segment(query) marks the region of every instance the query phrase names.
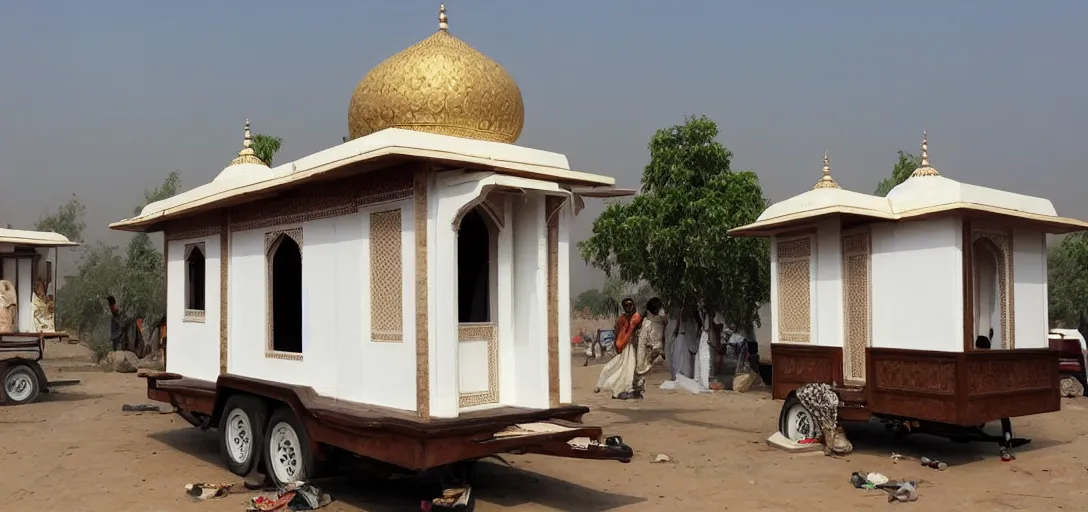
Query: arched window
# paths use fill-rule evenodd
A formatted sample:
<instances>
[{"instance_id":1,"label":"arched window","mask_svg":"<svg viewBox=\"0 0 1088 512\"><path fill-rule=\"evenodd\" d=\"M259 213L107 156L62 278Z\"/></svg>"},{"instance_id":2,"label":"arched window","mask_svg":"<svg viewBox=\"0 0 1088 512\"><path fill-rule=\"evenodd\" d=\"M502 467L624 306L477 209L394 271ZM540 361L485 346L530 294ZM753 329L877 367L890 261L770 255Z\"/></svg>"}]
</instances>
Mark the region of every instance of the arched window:
<instances>
[{"instance_id":1,"label":"arched window","mask_svg":"<svg viewBox=\"0 0 1088 512\"><path fill-rule=\"evenodd\" d=\"M205 308L206 280L206 264L203 243L186 245L185 268L185 309L189 311L198 311L203 312Z\"/></svg>"},{"instance_id":2,"label":"arched window","mask_svg":"<svg viewBox=\"0 0 1088 512\"><path fill-rule=\"evenodd\" d=\"M268 257L269 278L268 283L268 309L270 316L270 347L274 352L302 353L302 255L300 246L292 236L281 232L269 248Z\"/></svg>"},{"instance_id":3,"label":"arched window","mask_svg":"<svg viewBox=\"0 0 1088 512\"><path fill-rule=\"evenodd\" d=\"M457 246L458 278L458 323L491 322L491 306L490 302L491 278L490 258L491 254L490 234L488 226L477 208L467 213L462 220L458 231Z\"/></svg>"}]
</instances>

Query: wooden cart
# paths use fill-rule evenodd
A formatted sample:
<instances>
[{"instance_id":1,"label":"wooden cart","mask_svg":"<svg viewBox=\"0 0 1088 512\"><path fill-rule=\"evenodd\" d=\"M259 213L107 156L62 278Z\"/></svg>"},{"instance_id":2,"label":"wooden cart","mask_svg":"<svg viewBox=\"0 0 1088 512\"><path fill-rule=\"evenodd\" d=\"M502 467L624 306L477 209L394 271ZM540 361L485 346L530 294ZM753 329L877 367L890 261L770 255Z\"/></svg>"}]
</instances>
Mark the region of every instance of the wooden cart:
<instances>
[{"instance_id":1,"label":"wooden cart","mask_svg":"<svg viewBox=\"0 0 1088 512\"><path fill-rule=\"evenodd\" d=\"M224 374L215 383L164 372L142 371L138 374L147 380L149 399L171 404L178 415L200 429L218 428L222 457L232 472L244 476L263 465L267 475L278 484L311 478L338 455L349 454L375 471L409 474L434 473L443 479L445 488L467 485L474 462L482 458L498 454L537 454L584 459L598 459L630 462L634 452L617 436L604 438L601 428L582 424L582 416L590 411L586 407L572 405L540 410L504 407L463 414L455 419L424 419L409 413L322 397L311 388Z\"/></svg>"},{"instance_id":2,"label":"wooden cart","mask_svg":"<svg viewBox=\"0 0 1088 512\"><path fill-rule=\"evenodd\" d=\"M33 402L43 393L48 393L57 388L79 384L79 380L70 379L64 380L49 380L39 362L44 358L45 340L50 340L68 338L66 333L49 332L51 333L0 333L0 354L20 354L16 356L0 359L0 405L19 405ZM26 354L32 354L32 358L22 357Z\"/></svg>"}]
</instances>

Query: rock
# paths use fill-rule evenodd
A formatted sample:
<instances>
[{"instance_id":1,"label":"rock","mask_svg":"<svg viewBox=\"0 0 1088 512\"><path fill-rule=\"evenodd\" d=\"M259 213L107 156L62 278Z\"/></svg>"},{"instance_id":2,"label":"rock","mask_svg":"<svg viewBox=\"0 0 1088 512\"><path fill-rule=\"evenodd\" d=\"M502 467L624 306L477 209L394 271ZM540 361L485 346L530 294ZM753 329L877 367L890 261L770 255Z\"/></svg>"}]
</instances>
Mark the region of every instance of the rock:
<instances>
[{"instance_id":1,"label":"rock","mask_svg":"<svg viewBox=\"0 0 1088 512\"><path fill-rule=\"evenodd\" d=\"M164 370L164 366L161 360L148 356L143 359L139 360L136 365L137 370L151 370L162 371Z\"/></svg>"},{"instance_id":2,"label":"rock","mask_svg":"<svg viewBox=\"0 0 1088 512\"><path fill-rule=\"evenodd\" d=\"M652 462L653 463L664 463L671 462L671 458L665 454L657 454Z\"/></svg>"},{"instance_id":3,"label":"rock","mask_svg":"<svg viewBox=\"0 0 1088 512\"><path fill-rule=\"evenodd\" d=\"M121 373L132 373L136 372L139 359L134 352L127 351L115 351L109 353L103 361L103 365L113 371Z\"/></svg>"}]
</instances>

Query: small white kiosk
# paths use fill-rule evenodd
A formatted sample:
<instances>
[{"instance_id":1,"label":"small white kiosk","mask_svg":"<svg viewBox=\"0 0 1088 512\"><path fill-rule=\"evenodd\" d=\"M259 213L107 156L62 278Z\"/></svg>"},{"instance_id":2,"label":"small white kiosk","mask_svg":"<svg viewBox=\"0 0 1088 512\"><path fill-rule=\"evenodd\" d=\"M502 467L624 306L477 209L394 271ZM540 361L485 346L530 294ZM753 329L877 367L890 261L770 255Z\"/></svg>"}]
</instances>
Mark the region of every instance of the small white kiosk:
<instances>
[{"instance_id":1,"label":"small white kiosk","mask_svg":"<svg viewBox=\"0 0 1088 512\"><path fill-rule=\"evenodd\" d=\"M213 181L144 208L140 215L110 225L116 230L164 232L168 289L167 374L149 379L149 394L177 404L190 421L205 426L227 421L235 409L223 397L235 393L276 398L265 407L287 403L315 440L405 468L421 469L514 449L559 454L568 448L536 444L526 448L516 435L484 446L472 444L514 424L553 418L566 424L547 428L562 443L577 436L600 438L600 429L574 423L589 409L571 404L569 255L571 225L584 197L627 195L634 192L612 188L614 178L572 170L565 155L513 145L522 131L524 111L520 88L500 65L449 33L443 9L438 32L377 65L357 85L347 114L351 141L270 169L251 150L248 121L242 151ZM260 439L265 428L253 405L237 408L253 439ZM253 463L252 456L226 452L234 470ZM588 451L590 457L623 459L622 451ZM372 429L395 422L403 439ZM322 414L335 403L339 416ZM274 416L267 432L280 432Z\"/></svg>"},{"instance_id":2,"label":"small white kiosk","mask_svg":"<svg viewBox=\"0 0 1088 512\"><path fill-rule=\"evenodd\" d=\"M831 176L826 156L823 177L807 192L770 206L754 223L730 231L733 236L766 236L771 238L771 300L775 307L772 337L774 398L786 400L780 427L787 436L798 438L813 434L800 427L805 411L792 394L803 383L832 383L840 398L839 418L846 420L885 419L894 430L905 424L916 432L920 421L936 433L968 438L982 434L951 427L973 427L997 420L1059 410L1057 352L1048 348L1046 234L1088 230L1086 222L1058 216L1051 201L959 182L941 175L929 162L927 144L923 138L921 167L884 197L843 190Z\"/></svg>"}]
</instances>

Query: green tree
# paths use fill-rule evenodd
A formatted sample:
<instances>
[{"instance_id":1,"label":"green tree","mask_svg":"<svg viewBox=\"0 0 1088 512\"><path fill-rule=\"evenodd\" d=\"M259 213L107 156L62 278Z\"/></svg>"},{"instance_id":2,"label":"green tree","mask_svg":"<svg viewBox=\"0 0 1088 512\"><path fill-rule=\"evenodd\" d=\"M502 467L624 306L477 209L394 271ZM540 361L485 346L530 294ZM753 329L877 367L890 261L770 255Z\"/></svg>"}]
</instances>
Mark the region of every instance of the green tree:
<instances>
[{"instance_id":1,"label":"green tree","mask_svg":"<svg viewBox=\"0 0 1088 512\"><path fill-rule=\"evenodd\" d=\"M908 179L914 171L921 166L921 157L899 150L898 153L898 160L893 169L891 176L880 181L874 194L883 197L887 195L894 187Z\"/></svg>"},{"instance_id":2,"label":"green tree","mask_svg":"<svg viewBox=\"0 0 1088 512\"><path fill-rule=\"evenodd\" d=\"M629 283L646 283L660 294L661 299L674 308L686 304L704 304L709 310L721 313L726 322L740 326L750 326L759 321L757 309L769 297L769 251L766 239L729 237L728 230L754 221L767 206L755 172L730 170L732 153L716 139L719 132L715 122L704 116L685 119L685 124L659 130L649 142L650 162L643 171L641 193L627 204L612 202L594 222L592 236L579 244L580 256L590 264Z\"/></svg>"},{"instance_id":3,"label":"green tree","mask_svg":"<svg viewBox=\"0 0 1088 512\"><path fill-rule=\"evenodd\" d=\"M85 207L74 194L68 202L61 206L52 214L41 217L35 225L35 231L54 232L63 235L72 241L83 242L83 231L87 228L84 220L85 212Z\"/></svg>"},{"instance_id":4,"label":"green tree","mask_svg":"<svg viewBox=\"0 0 1088 512\"><path fill-rule=\"evenodd\" d=\"M1078 326L1080 316L1088 313L1088 233L1081 232L1066 236L1057 244L1051 247L1048 252L1048 287L1049 317L1051 326L1073 328Z\"/></svg>"},{"instance_id":5,"label":"green tree","mask_svg":"<svg viewBox=\"0 0 1088 512\"><path fill-rule=\"evenodd\" d=\"M109 319L105 306L105 297L109 295L116 297L128 320L140 318L156 321L165 313L164 258L147 233L138 233L131 238L123 255L119 247L102 244L84 246L81 262L74 275L68 277L57 295L57 318L65 329L78 333L100 356L109 351L108 327ZM170 197L177 193L179 185L179 173L175 171L168 175L161 186L145 192L143 204L135 209L137 214L145 204Z\"/></svg>"},{"instance_id":6,"label":"green tree","mask_svg":"<svg viewBox=\"0 0 1088 512\"><path fill-rule=\"evenodd\" d=\"M263 161L271 168L274 156L281 148L283 143L283 138L259 133L253 135L251 141L251 145L257 157Z\"/></svg>"},{"instance_id":7,"label":"green tree","mask_svg":"<svg viewBox=\"0 0 1088 512\"><path fill-rule=\"evenodd\" d=\"M601 289L592 289L584 291L577 296L573 304L573 309L585 312L595 318L613 318L620 314L620 303L624 298L631 297L637 304L641 309L653 295L653 289L646 283L641 283L637 285L623 281L616 277L607 277Z\"/></svg>"}]
</instances>

